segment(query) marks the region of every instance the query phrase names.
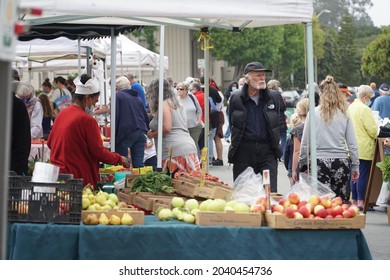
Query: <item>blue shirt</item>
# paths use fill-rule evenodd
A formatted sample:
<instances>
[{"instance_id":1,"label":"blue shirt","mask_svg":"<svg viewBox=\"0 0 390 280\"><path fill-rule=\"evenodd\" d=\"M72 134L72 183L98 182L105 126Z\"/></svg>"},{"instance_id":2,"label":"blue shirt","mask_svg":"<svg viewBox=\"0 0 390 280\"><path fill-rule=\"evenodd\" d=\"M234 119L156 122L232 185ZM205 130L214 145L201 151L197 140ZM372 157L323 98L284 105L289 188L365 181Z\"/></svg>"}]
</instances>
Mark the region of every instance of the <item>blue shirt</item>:
<instances>
[{"instance_id":1,"label":"blue shirt","mask_svg":"<svg viewBox=\"0 0 390 280\"><path fill-rule=\"evenodd\" d=\"M270 136L266 119L263 110L264 106L264 102L263 97L260 92L258 102L257 106L254 100L253 100L247 95L244 100L247 111L246 118L246 122L244 134L243 139L250 141L270 141Z\"/></svg>"},{"instance_id":2,"label":"blue shirt","mask_svg":"<svg viewBox=\"0 0 390 280\"><path fill-rule=\"evenodd\" d=\"M375 111L379 111L379 115L382 119L386 118L386 117L390 119L390 96L386 95L384 95L375 99L375 100L372 106L372 110Z\"/></svg>"},{"instance_id":3,"label":"blue shirt","mask_svg":"<svg viewBox=\"0 0 390 280\"><path fill-rule=\"evenodd\" d=\"M142 101L139 97L137 92L131 89L124 89L116 94L116 140L115 138L116 145L120 143L126 136L138 130L139 130L146 134L149 129L149 119L145 108Z\"/></svg>"},{"instance_id":4,"label":"blue shirt","mask_svg":"<svg viewBox=\"0 0 390 280\"><path fill-rule=\"evenodd\" d=\"M138 83L137 82L133 82L133 84L131 84L131 89L136 91L141 99L143 103L145 108L147 108L148 107L146 99L144 90L142 86Z\"/></svg>"}]
</instances>

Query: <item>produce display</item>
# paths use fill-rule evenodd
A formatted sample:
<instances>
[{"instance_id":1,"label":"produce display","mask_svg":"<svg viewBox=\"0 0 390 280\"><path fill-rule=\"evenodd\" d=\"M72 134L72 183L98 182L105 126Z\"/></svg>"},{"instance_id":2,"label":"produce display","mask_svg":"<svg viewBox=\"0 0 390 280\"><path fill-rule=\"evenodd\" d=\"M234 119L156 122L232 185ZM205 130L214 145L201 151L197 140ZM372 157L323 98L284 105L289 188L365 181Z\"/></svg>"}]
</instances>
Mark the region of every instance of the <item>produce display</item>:
<instances>
[{"instance_id":1,"label":"produce display","mask_svg":"<svg viewBox=\"0 0 390 280\"><path fill-rule=\"evenodd\" d=\"M234 200L228 201L221 199L208 199L199 203L199 201L193 198L191 198L185 201L182 197L173 197L171 201L172 209L161 207L155 213L159 220L164 221L168 221L172 219L177 219L178 221L182 221L190 223L195 223L197 213L206 212L223 212L246 213L251 213L251 207L245 203L238 202Z\"/></svg>"},{"instance_id":2,"label":"produce display","mask_svg":"<svg viewBox=\"0 0 390 280\"><path fill-rule=\"evenodd\" d=\"M119 202L119 200L116 194L99 191L95 193L89 188L84 188L83 192L82 193L82 209L85 210L112 210L110 209L118 210L122 208L127 207L127 203L123 202Z\"/></svg>"},{"instance_id":3,"label":"produce display","mask_svg":"<svg viewBox=\"0 0 390 280\"><path fill-rule=\"evenodd\" d=\"M301 201L298 193L290 193L287 198L280 199L278 204L272 206L272 214L283 215L289 218L296 219L312 218L313 219L337 219L352 218L359 215L359 208L355 205L344 204L341 197L332 198L325 196L312 195L307 201Z\"/></svg>"},{"instance_id":4,"label":"produce display","mask_svg":"<svg viewBox=\"0 0 390 280\"><path fill-rule=\"evenodd\" d=\"M175 191L172 185L172 181L171 177L164 173L158 172L149 172L149 173L139 176L134 179L132 183L132 192L149 192L154 194L161 193L171 194L175 192Z\"/></svg>"},{"instance_id":5,"label":"produce display","mask_svg":"<svg viewBox=\"0 0 390 280\"><path fill-rule=\"evenodd\" d=\"M133 219L128 213L124 213L122 217L116 216L118 215L113 214L108 218L106 214L107 213L102 212L99 217L98 214L94 213L89 214L84 218L83 223L87 225L99 225L97 224L106 225L132 225L133 223Z\"/></svg>"}]
</instances>

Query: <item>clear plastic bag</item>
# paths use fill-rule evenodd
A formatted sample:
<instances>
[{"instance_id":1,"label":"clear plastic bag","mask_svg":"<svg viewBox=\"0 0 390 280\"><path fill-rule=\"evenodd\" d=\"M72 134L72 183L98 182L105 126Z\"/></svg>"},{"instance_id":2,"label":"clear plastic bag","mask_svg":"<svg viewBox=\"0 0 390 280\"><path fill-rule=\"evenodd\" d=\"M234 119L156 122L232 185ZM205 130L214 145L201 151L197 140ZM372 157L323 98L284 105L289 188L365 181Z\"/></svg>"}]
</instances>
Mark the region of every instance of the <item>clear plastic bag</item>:
<instances>
[{"instance_id":1,"label":"clear plastic bag","mask_svg":"<svg viewBox=\"0 0 390 280\"><path fill-rule=\"evenodd\" d=\"M390 182L383 182L380 193L375 204L379 206L386 207L390 205Z\"/></svg>"},{"instance_id":2,"label":"clear plastic bag","mask_svg":"<svg viewBox=\"0 0 390 280\"><path fill-rule=\"evenodd\" d=\"M238 176L234 182L234 188L230 198L230 200L235 200L239 202L247 203L248 205L252 205L256 204L257 199L261 197L265 197L265 191L263 185L262 178L261 174L255 174L255 173L252 167L248 167Z\"/></svg>"},{"instance_id":3,"label":"clear plastic bag","mask_svg":"<svg viewBox=\"0 0 390 280\"><path fill-rule=\"evenodd\" d=\"M289 191L285 196L286 198L291 193L298 193L301 201L305 200L306 201L313 195L323 196L327 196L331 198L335 197L336 195L328 186L322 183L315 179L311 178L309 174L305 173L300 173L300 177L299 181L292 186Z\"/></svg>"}]
</instances>

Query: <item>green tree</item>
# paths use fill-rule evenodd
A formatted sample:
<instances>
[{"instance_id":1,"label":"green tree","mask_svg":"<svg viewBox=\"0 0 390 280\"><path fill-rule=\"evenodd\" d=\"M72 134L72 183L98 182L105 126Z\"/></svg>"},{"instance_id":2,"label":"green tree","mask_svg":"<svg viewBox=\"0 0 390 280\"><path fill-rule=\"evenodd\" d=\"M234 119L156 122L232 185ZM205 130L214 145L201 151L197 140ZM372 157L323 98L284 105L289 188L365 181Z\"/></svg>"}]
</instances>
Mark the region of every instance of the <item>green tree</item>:
<instances>
[{"instance_id":1,"label":"green tree","mask_svg":"<svg viewBox=\"0 0 390 280\"><path fill-rule=\"evenodd\" d=\"M328 75L334 75L334 70L339 60L337 49L338 48L337 43L337 33L334 29L326 28L324 34L324 54L323 58L318 60L317 70L318 72L318 84Z\"/></svg>"},{"instance_id":2,"label":"green tree","mask_svg":"<svg viewBox=\"0 0 390 280\"><path fill-rule=\"evenodd\" d=\"M354 44L354 26L352 20L352 18L347 10L345 11L337 38L338 50L338 57L339 59L335 71L335 78L337 81L345 83L349 85L357 84L360 80L360 62L357 57L356 52L356 48Z\"/></svg>"},{"instance_id":3,"label":"green tree","mask_svg":"<svg viewBox=\"0 0 390 280\"><path fill-rule=\"evenodd\" d=\"M270 27L266 27L249 29L245 29L240 32L236 32L220 29L212 29L210 32L212 49L209 51L217 60L225 60L232 66L236 67L235 79L242 75L241 74L246 64L251 61L260 61L266 68L273 68L281 59L279 50L283 42L283 27L279 26L274 26Z\"/></svg>"},{"instance_id":4,"label":"green tree","mask_svg":"<svg viewBox=\"0 0 390 280\"><path fill-rule=\"evenodd\" d=\"M156 47L157 45L155 41L155 32L158 30L156 26L145 26L144 28L132 31L132 33L131 33L134 37L141 38L145 39L147 44L147 49L148 49L153 52L156 52Z\"/></svg>"},{"instance_id":5,"label":"green tree","mask_svg":"<svg viewBox=\"0 0 390 280\"><path fill-rule=\"evenodd\" d=\"M383 28L382 33L374 40L367 46L363 53L361 69L364 76L367 77L371 77L376 76L382 78L386 78L390 77L390 27L385 27L387 28Z\"/></svg>"},{"instance_id":6,"label":"green tree","mask_svg":"<svg viewBox=\"0 0 390 280\"><path fill-rule=\"evenodd\" d=\"M323 13L320 18L320 21L324 26L332 28L337 30L341 24L343 17L345 8L349 11L352 18L354 22L358 22L362 24L369 25L373 25L372 21L368 15L365 9L373 6L371 0L314 0L313 2L315 13L317 14L324 10L329 10L331 13Z\"/></svg>"}]
</instances>

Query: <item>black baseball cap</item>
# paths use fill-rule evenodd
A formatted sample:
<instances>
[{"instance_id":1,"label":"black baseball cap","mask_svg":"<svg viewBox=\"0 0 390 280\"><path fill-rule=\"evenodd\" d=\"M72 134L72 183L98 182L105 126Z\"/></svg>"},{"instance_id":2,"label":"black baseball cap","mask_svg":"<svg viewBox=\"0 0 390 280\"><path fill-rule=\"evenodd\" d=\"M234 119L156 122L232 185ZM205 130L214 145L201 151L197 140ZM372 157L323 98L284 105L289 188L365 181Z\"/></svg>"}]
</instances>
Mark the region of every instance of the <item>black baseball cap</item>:
<instances>
[{"instance_id":1,"label":"black baseball cap","mask_svg":"<svg viewBox=\"0 0 390 280\"><path fill-rule=\"evenodd\" d=\"M244 75L250 72L251 71L258 71L271 72L273 71L269 69L265 69L263 65L259 62L251 62L247 64L244 69Z\"/></svg>"}]
</instances>

